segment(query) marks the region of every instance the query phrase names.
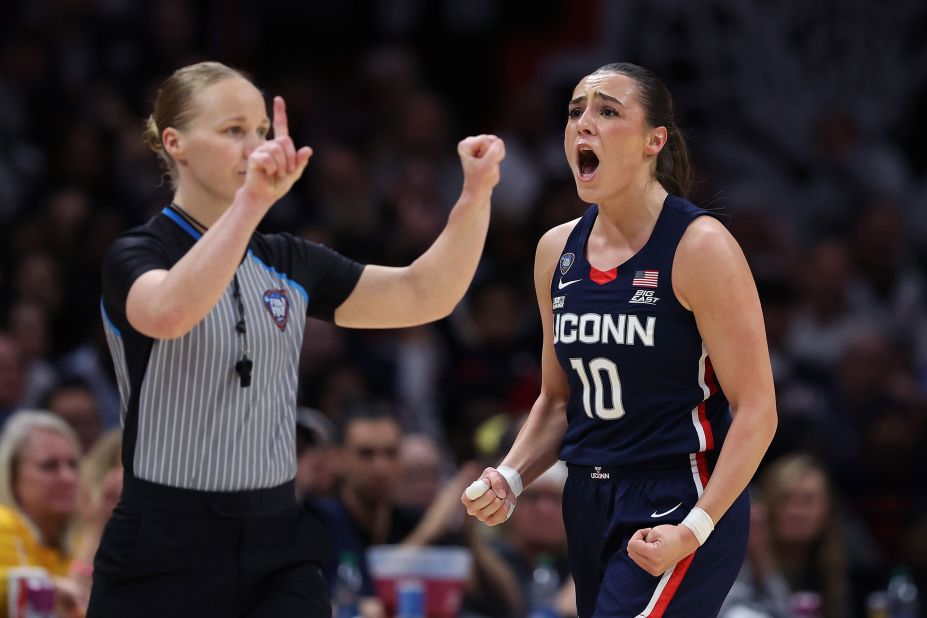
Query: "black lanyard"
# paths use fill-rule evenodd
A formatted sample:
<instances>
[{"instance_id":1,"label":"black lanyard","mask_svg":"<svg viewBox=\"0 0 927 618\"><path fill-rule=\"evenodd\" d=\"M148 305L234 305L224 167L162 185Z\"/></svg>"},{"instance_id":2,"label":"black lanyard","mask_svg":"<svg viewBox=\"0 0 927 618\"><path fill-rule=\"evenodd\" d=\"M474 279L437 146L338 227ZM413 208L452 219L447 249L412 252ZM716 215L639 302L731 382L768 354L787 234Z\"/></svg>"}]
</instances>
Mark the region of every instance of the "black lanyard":
<instances>
[{"instance_id":1,"label":"black lanyard","mask_svg":"<svg viewBox=\"0 0 927 618\"><path fill-rule=\"evenodd\" d=\"M233 294L238 314L238 320L235 325L236 331L242 339L242 356L235 364L235 370L239 377L241 387L249 387L251 383L253 362L248 355L248 340L244 306L241 296L237 270L233 277ZM171 206L190 224L203 235L209 229L202 224L174 202Z\"/></svg>"}]
</instances>

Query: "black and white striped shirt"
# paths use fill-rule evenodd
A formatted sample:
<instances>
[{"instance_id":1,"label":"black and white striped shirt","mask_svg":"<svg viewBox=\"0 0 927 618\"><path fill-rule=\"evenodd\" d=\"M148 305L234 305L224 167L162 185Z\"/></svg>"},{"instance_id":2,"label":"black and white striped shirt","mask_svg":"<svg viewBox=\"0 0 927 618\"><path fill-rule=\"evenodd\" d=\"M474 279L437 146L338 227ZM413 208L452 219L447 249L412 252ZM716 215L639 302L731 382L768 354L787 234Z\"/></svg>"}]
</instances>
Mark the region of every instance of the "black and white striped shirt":
<instances>
[{"instance_id":1,"label":"black and white striped shirt","mask_svg":"<svg viewBox=\"0 0 927 618\"><path fill-rule=\"evenodd\" d=\"M124 434L123 460L127 473L145 480L175 487L212 491L231 491L274 487L295 477L295 422L298 359L307 315L331 321L336 308L349 296L364 267L316 243L283 234L254 234L236 274L245 316L246 335L236 331L239 313L232 283L209 314L186 335L172 340L151 339L130 327L124 310L129 289L140 275L152 269L170 269L202 236L177 210L169 207L146 224L128 232L114 243L104 258L102 311L107 340L114 362L120 394ZM253 361L251 387L242 387L235 367L247 342L248 355Z\"/></svg>"}]
</instances>

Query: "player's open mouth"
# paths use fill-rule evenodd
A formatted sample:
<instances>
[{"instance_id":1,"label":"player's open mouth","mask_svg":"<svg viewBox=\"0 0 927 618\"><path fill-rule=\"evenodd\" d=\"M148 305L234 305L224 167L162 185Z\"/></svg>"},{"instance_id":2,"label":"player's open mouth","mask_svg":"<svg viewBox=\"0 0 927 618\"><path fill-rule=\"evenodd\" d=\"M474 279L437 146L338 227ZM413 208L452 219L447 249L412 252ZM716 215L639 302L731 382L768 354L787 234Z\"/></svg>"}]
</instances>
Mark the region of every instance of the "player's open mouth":
<instances>
[{"instance_id":1,"label":"player's open mouth","mask_svg":"<svg viewBox=\"0 0 927 618\"><path fill-rule=\"evenodd\" d=\"M577 154L577 167L580 180L585 181L591 180L594 176L599 164L599 160L596 154L590 149L581 147Z\"/></svg>"}]
</instances>

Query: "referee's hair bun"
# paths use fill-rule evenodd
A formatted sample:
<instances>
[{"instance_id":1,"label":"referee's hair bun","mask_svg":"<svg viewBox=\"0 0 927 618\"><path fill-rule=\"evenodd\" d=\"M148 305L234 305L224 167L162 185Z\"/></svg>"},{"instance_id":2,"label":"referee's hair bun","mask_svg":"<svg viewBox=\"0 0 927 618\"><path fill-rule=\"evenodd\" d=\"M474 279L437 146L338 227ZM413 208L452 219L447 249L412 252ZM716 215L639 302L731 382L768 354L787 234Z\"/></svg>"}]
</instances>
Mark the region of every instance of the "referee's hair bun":
<instances>
[{"instance_id":1,"label":"referee's hair bun","mask_svg":"<svg viewBox=\"0 0 927 618\"><path fill-rule=\"evenodd\" d=\"M146 122L145 135L145 140L149 148L156 153L161 153L164 149L159 129L152 115L149 115Z\"/></svg>"}]
</instances>

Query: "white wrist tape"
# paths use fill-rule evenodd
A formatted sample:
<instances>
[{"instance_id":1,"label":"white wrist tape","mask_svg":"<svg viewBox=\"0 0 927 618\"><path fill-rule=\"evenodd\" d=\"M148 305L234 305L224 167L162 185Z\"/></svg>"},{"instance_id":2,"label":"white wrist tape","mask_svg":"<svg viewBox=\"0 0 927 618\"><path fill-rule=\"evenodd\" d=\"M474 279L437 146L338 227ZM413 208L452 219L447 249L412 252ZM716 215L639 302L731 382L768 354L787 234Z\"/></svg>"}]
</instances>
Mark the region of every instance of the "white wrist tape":
<instances>
[{"instance_id":1,"label":"white wrist tape","mask_svg":"<svg viewBox=\"0 0 927 618\"><path fill-rule=\"evenodd\" d=\"M470 500L476 500L488 491L490 487L488 483L482 479L478 479L465 489L465 496ZM504 502L505 504L506 511L505 522L511 517L516 505L507 499Z\"/></svg>"},{"instance_id":2,"label":"white wrist tape","mask_svg":"<svg viewBox=\"0 0 927 618\"><path fill-rule=\"evenodd\" d=\"M497 470L506 480L515 497L517 497L523 492L523 486L520 474L514 469L508 466L499 466Z\"/></svg>"},{"instance_id":3,"label":"white wrist tape","mask_svg":"<svg viewBox=\"0 0 927 618\"><path fill-rule=\"evenodd\" d=\"M507 521L512 515L517 505L506 500L505 502L507 511L505 521Z\"/></svg>"},{"instance_id":4,"label":"white wrist tape","mask_svg":"<svg viewBox=\"0 0 927 618\"><path fill-rule=\"evenodd\" d=\"M692 531L696 537L701 547L714 529L714 523L709 515L702 508L694 507L688 514L681 523Z\"/></svg>"}]
</instances>

